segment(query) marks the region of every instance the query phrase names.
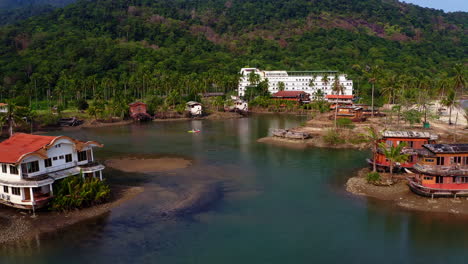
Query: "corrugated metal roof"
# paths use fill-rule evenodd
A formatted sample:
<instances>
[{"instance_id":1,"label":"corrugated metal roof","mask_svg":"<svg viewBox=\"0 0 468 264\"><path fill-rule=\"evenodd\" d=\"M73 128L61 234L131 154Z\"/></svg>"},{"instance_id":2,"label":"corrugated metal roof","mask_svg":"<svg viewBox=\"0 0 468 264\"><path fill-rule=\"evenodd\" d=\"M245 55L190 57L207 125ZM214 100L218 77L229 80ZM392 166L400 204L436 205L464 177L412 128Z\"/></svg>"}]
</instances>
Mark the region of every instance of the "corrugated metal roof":
<instances>
[{"instance_id":1,"label":"corrugated metal roof","mask_svg":"<svg viewBox=\"0 0 468 264\"><path fill-rule=\"evenodd\" d=\"M425 144L424 147L434 153L440 153L455 154L468 153L468 144L464 143L462 144Z\"/></svg>"},{"instance_id":2,"label":"corrugated metal roof","mask_svg":"<svg viewBox=\"0 0 468 264\"><path fill-rule=\"evenodd\" d=\"M438 139L438 135L430 133L431 132L411 131L384 131L382 135L384 136L382 137L393 138L426 138L432 140L436 140Z\"/></svg>"}]
</instances>

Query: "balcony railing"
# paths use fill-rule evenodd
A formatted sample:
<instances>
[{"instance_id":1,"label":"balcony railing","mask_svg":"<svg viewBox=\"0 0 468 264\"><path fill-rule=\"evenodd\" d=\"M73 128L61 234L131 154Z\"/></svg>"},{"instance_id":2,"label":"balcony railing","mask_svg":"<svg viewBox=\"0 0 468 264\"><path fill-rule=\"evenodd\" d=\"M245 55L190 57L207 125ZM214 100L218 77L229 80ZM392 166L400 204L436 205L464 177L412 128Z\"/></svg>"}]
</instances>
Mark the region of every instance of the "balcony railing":
<instances>
[{"instance_id":1,"label":"balcony railing","mask_svg":"<svg viewBox=\"0 0 468 264\"><path fill-rule=\"evenodd\" d=\"M49 173L55 172L71 168L78 166L83 167L89 167L93 166L98 165L98 163L94 161L82 160L84 161L74 161L66 163L61 165L48 167L43 170L37 172L29 173L22 172L23 179L28 180L39 180L44 177L46 178Z\"/></svg>"}]
</instances>

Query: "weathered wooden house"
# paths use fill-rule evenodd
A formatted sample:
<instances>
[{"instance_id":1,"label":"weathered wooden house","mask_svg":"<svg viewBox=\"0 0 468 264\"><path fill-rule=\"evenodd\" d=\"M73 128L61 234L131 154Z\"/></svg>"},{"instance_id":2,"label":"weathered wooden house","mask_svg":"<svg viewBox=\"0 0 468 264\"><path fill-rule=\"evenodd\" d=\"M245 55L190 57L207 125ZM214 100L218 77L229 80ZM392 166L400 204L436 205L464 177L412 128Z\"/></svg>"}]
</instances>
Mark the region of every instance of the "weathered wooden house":
<instances>
[{"instance_id":1,"label":"weathered wooden house","mask_svg":"<svg viewBox=\"0 0 468 264\"><path fill-rule=\"evenodd\" d=\"M330 109L335 109L336 105L341 106L339 107L346 106L352 106L354 97L353 95L338 95L330 94L325 97L328 102L330 102Z\"/></svg>"},{"instance_id":2,"label":"weathered wooden house","mask_svg":"<svg viewBox=\"0 0 468 264\"><path fill-rule=\"evenodd\" d=\"M344 118L352 120L354 122L364 122L366 119L363 114L363 110L361 107L349 106L339 106L336 114L338 119L339 118ZM334 119L335 115L334 111L329 117L330 120Z\"/></svg>"},{"instance_id":3,"label":"weathered wooden house","mask_svg":"<svg viewBox=\"0 0 468 264\"><path fill-rule=\"evenodd\" d=\"M421 195L435 197L456 196L468 195L468 144L430 144L424 145L422 150L419 151L419 159L418 163L414 165L412 169L415 173L409 179L409 185L412 191Z\"/></svg>"},{"instance_id":4,"label":"weathered wooden house","mask_svg":"<svg viewBox=\"0 0 468 264\"><path fill-rule=\"evenodd\" d=\"M388 146L397 146L402 142L406 142L406 146L403 150L404 153L409 155L407 162L401 164L397 164L396 169L405 168L410 168L417 163L418 159L418 150L423 149L423 144L435 144L438 137L436 134L432 134L428 132L410 131L384 131L382 134L382 138L379 142L384 142ZM376 162L377 168L382 171L388 171L390 166L390 162L389 161L381 150L379 150L373 159L366 159L372 167L374 158Z\"/></svg>"},{"instance_id":5,"label":"weathered wooden house","mask_svg":"<svg viewBox=\"0 0 468 264\"><path fill-rule=\"evenodd\" d=\"M142 102L135 102L130 104L129 105L130 117L135 120L138 121L142 121L149 120L152 118L151 117L147 112L147 104L146 104Z\"/></svg>"}]
</instances>

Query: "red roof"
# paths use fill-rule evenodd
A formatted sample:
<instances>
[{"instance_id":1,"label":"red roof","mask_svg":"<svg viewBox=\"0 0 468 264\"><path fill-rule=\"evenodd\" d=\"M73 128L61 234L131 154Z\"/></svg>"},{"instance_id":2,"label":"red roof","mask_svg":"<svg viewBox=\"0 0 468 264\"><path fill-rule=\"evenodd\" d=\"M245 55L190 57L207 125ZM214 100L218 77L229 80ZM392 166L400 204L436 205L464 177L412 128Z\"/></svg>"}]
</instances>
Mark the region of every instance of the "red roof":
<instances>
[{"instance_id":1,"label":"red roof","mask_svg":"<svg viewBox=\"0 0 468 264\"><path fill-rule=\"evenodd\" d=\"M304 91L280 91L272 95L274 97L297 97L302 94L306 94L305 93Z\"/></svg>"},{"instance_id":2,"label":"red roof","mask_svg":"<svg viewBox=\"0 0 468 264\"><path fill-rule=\"evenodd\" d=\"M131 107L132 107L140 105L145 105L146 107L146 104L142 102L135 102L128 105Z\"/></svg>"},{"instance_id":3,"label":"red roof","mask_svg":"<svg viewBox=\"0 0 468 264\"><path fill-rule=\"evenodd\" d=\"M59 137L54 136L47 136L35 135L20 133L15 133L12 137L0 143L0 162L5 163L15 163L19 161L23 155L37 151L49 144L57 138Z\"/></svg>"},{"instance_id":4,"label":"red roof","mask_svg":"<svg viewBox=\"0 0 468 264\"><path fill-rule=\"evenodd\" d=\"M329 99L353 99L353 95L327 95L326 98Z\"/></svg>"}]
</instances>

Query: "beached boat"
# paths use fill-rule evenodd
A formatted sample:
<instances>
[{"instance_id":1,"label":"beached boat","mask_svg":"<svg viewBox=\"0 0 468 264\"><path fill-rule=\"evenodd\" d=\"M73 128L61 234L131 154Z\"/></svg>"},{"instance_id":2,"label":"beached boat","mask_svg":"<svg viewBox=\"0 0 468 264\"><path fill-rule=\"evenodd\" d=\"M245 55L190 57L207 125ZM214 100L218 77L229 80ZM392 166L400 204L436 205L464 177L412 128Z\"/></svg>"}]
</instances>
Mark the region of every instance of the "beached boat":
<instances>
[{"instance_id":1,"label":"beached boat","mask_svg":"<svg viewBox=\"0 0 468 264\"><path fill-rule=\"evenodd\" d=\"M291 130L283 129L276 129L272 131L273 136L285 138L290 139L305 139L310 138L310 134L305 132L289 131Z\"/></svg>"}]
</instances>

